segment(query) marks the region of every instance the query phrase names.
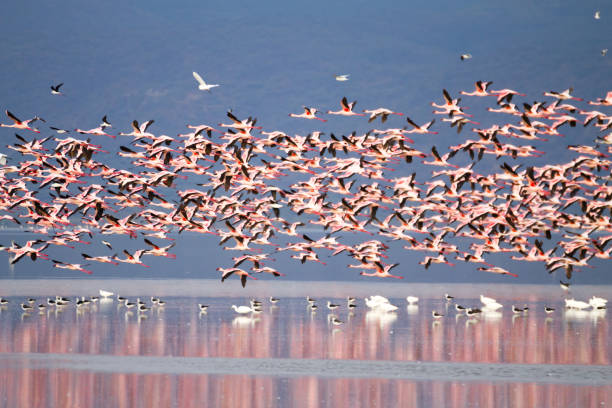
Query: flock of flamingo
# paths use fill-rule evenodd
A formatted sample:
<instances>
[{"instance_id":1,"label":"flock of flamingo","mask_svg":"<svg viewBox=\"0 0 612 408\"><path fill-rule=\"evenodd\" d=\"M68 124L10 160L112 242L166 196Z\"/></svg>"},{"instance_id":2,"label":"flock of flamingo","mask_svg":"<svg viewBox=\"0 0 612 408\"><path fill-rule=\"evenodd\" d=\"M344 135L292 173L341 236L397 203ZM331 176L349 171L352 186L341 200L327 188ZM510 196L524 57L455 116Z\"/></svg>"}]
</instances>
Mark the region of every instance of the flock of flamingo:
<instances>
[{"instance_id":1,"label":"flock of flamingo","mask_svg":"<svg viewBox=\"0 0 612 408\"><path fill-rule=\"evenodd\" d=\"M147 256L175 257L169 252L176 243L167 234L186 231L217 236L220 246L231 240L235 244L222 249L236 252L233 264L217 268L223 281L237 275L243 285L257 274L284 275L270 265L275 254L288 250L297 261L322 263L321 254L349 256L353 262L347 266L366 276L403 278L390 272L399 264L390 262L389 241L400 241L405 250L426 253L420 264L426 268L435 263L451 264L455 260L474 264L478 271L515 276L514 272L490 263L489 254L506 253L515 261L541 261L550 273L561 269L569 280L576 269L587 267L593 258L610 259L612 235L612 192L609 154L612 150L612 115L601 111L612 105L612 90L603 98L587 102L572 95L572 90L544 93L546 100L533 103L512 103L521 93L508 89L490 90L491 82L477 81L473 92L460 92L465 96L490 99L492 107L487 109L499 124L481 128L460 100L444 90L442 103L432 102L435 118L421 126L402 113L384 108L355 111L355 103L343 98L337 111L328 110L326 120L315 107L304 107L303 113L289 115L299 119L325 121L339 115L382 122L404 115L407 125L339 135L313 131L305 136L259 127L253 117L240 119L229 110L230 123L187 125L188 131L173 137L151 133L153 119L143 123L133 120L131 132L110 133L113 127L106 115L97 128L69 130L51 125L45 132L55 134L41 138L35 124L48 122L38 116L24 121L7 110L8 122L0 126L15 132L16 142L8 146L12 153L0 155L0 219L25 225L37 239L3 246L13 264L26 257L54 267L91 273L91 263L144 265ZM594 128L592 141L567 146L573 156L568 162L533 165L516 165L516 158L539 158L545 153L526 143L564 140L558 130L579 125ZM86 264L77 264L51 258L44 251L53 246L78 247ZM116 254L110 237L121 234L142 242L142 249ZM471 135L445 150L437 143L449 127ZM108 254L88 254L84 248L95 238L108 247ZM476 165L485 155L495 157L497 165L479 173ZM91 138L112 137L117 152L106 151ZM110 168L108 155L121 155L124 168ZM412 136L432 145L417 151ZM462 166L452 163L459 157L469 164Z\"/></svg>"}]
</instances>

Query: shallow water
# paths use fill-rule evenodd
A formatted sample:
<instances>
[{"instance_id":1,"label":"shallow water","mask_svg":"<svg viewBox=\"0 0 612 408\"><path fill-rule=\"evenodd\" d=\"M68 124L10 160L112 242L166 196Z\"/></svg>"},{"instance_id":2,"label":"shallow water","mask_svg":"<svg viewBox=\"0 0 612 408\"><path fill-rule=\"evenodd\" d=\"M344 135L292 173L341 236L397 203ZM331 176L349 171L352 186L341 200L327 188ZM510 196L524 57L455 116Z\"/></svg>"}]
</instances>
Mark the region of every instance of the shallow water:
<instances>
[{"instance_id":1,"label":"shallow water","mask_svg":"<svg viewBox=\"0 0 612 408\"><path fill-rule=\"evenodd\" d=\"M6 281L0 292L12 302L0 311L0 406L266 406L494 406L609 406L612 402L612 370L610 366L610 316L605 310L580 312L564 311L562 291L549 286L409 285L380 284L267 282L243 289L210 281L146 281L124 280L92 281ZM94 295L99 288L118 291L134 300L139 296L149 304L150 295L162 296L167 306L142 313L127 310L111 299L78 310L73 306L24 314L18 306L26 297L35 296L40 303L49 296ZM446 291L456 296L456 304L479 307L478 294L483 293L497 298L504 306L500 312L469 319L441 297ZM366 294L387 295L399 308L396 313L371 313L362 301ZM246 304L252 296L264 301L264 313L237 317L230 306ZM593 294L609 298L611 287L575 287L572 296L583 300ZM333 314L345 323L337 326L330 323L331 313L325 306L327 299L342 306ZM306 295L317 296L319 309L315 314L307 308ZM358 296L357 309L349 314L345 299L347 295ZM512 314L511 304L530 307L528 314ZM406 295L420 296L418 306L407 307ZM268 294L282 298L275 308L266 301ZM198 302L210 305L207 314L198 313ZM433 321L431 310L446 314L443 318ZM551 315L544 314L544 305L557 308Z\"/></svg>"}]
</instances>

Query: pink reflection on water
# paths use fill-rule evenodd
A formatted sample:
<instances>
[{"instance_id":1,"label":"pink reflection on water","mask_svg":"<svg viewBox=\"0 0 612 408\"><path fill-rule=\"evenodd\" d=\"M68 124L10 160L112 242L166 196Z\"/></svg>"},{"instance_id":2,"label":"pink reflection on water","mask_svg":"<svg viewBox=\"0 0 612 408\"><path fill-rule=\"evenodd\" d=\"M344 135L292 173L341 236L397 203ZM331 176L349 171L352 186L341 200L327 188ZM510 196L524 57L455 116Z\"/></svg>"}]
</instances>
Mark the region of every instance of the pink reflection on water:
<instances>
[{"instance_id":1,"label":"pink reflection on water","mask_svg":"<svg viewBox=\"0 0 612 408\"><path fill-rule=\"evenodd\" d=\"M207 316L198 314L193 300L178 299L163 309L140 316L136 313L127 313L115 304L96 306L78 313L71 309L22 316L13 310L0 312L0 352L71 353L125 355L212 357L347 359L370 360L550 364L610 364L610 343L609 318L603 311L583 316L573 316L559 308L552 318L534 309L527 315L515 315L506 311L497 315L469 319L449 308L443 319L434 321L431 317L431 309L440 310L441 304L422 302L418 314L407 314L402 308L396 313L376 313L362 309L354 313L339 312L338 317L346 323L338 327L331 326L328 313L311 314L298 299L286 299L283 307L252 316L235 316L219 299Z\"/></svg>"},{"instance_id":2,"label":"pink reflection on water","mask_svg":"<svg viewBox=\"0 0 612 408\"><path fill-rule=\"evenodd\" d=\"M529 299L530 314L514 316L507 306L501 315L487 315L473 320L459 314L439 300L422 300L416 310L399 309L395 314L369 312L363 306L350 316L346 310L336 313L344 324L335 329L329 322L326 309L313 314L308 311L302 299L285 299L277 309L266 308L261 315L239 318L232 313L224 299L212 300L208 315L198 314L195 299L169 299L165 310L153 311L139 317L138 313L127 313L114 303L95 306L78 313L74 309L23 316L13 309L0 312L0 353L70 353L151 356L278 358L454 362L610 365L609 317L605 314L567 314L559 303L552 318L544 314L538 299ZM22 367L5 369L0 372L0 406L124 407L209 406L294 406L298 407L329 406L491 407L573 406L594 407L612 404L612 387L524 383L497 383L450 381L412 381L408 380L300 377L290 378L241 375L198 375L103 373L63 369L35 369ZM437 322L431 319L431 310L444 311L445 317Z\"/></svg>"},{"instance_id":3,"label":"pink reflection on water","mask_svg":"<svg viewBox=\"0 0 612 408\"><path fill-rule=\"evenodd\" d=\"M519 383L504 384L496 383L422 382L381 379L320 379L312 377L289 378L261 377L242 375L182 375L102 373L93 373L85 371L10 369L0 373L0 405L10 407L22 406L27 407L167 407L171 406L190 407L212 406L219 407L314 407L393 407L397 406L418 407L586 407L608 406L612 401L612 387L606 387Z\"/></svg>"}]
</instances>

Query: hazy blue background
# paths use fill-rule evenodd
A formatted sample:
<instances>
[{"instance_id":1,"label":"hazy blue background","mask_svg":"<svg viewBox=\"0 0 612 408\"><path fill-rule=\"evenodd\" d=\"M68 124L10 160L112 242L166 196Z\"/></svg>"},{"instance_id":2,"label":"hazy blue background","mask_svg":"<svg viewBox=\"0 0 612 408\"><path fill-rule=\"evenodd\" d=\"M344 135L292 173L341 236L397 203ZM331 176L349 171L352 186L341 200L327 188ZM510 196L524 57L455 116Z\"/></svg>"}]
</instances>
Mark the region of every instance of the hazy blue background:
<instances>
[{"instance_id":1,"label":"hazy blue background","mask_svg":"<svg viewBox=\"0 0 612 408\"><path fill-rule=\"evenodd\" d=\"M600 49L612 47L612 7L609 2L519 1L504 3L482 1L370 2L190 1L118 1L88 2L69 0L65 1L7 2L0 17L0 73L0 110L8 109L23 119L38 115L48 119L49 125L70 129L96 127L105 113L113 124L113 132L128 131L132 120L155 119L153 133L175 135L184 131L186 124L219 124L230 107L239 117L256 116L264 129L304 134L314 130L347 134L354 130L363 131L382 125L355 118L336 118L325 124L290 119L286 114L301 111L302 104L335 111L342 96L358 100L357 110L383 106L406 113L421 124L432 119L430 101L440 102L442 87L457 95L460 90L472 90L475 80L494 81L493 89L510 88L529 94L518 101L543 100L542 92L574 87L576 95L592 101L612 89L612 54L602 58ZM162 276L215 277L215 266L228 266L230 255L218 249L217 239L186 234L175 249L177 261L150 259L151 270L136 266L107 269L102 265L92 265L96 276ZM396 250L394 259L402 264L394 270L410 281L505 281L511 278L478 273L473 265L451 268L434 266L427 271L417 263L425 254ZM348 258L326 259L331 264L327 268L280 260L276 266L294 279L362 279L356 270L345 270ZM549 153L540 163L568 159L565 144L589 142L598 134L593 128L578 128L560 143L535 144ZM81 277L82 273L53 270L50 263L24 260L1 276L29 277L52 276ZM542 264L500 263L521 275L515 282L558 282L559 276L549 276ZM612 282L609 263L594 261L596 268L577 273L574 280L581 283ZM443 150L472 136L467 131L459 135L437 122L435 130L444 130L434 142ZM487 120L511 120L481 113L494 102L465 97L463 102L487 126ZM211 93L198 91L191 72L198 71L208 82L222 84ZM51 96L49 86L63 81L65 97ZM415 147L428 152L432 140L417 136ZM6 233L0 236L0 245L27 238ZM115 152L120 142L104 138L94 139ZM499 163L484 160L479 171L496 170ZM6 143L14 143L13 132L4 130L0 134ZM349 82L335 82L334 74L350 73ZM384 127L400 127L406 123L394 117ZM56 250L63 260L78 259L69 252ZM94 255L108 253L100 246L86 249ZM473 59L461 62L458 55L471 52ZM601 20L593 19L594 11L601 10ZM120 162L108 155L111 166Z\"/></svg>"}]
</instances>

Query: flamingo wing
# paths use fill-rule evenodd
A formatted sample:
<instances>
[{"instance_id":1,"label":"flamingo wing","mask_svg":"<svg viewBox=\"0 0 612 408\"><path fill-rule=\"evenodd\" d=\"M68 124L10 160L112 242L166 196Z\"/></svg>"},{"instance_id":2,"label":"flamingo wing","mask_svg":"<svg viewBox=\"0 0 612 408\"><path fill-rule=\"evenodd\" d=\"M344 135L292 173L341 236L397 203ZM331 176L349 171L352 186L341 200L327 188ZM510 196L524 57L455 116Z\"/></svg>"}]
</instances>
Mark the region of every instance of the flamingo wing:
<instances>
[{"instance_id":1,"label":"flamingo wing","mask_svg":"<svg viewBox=\"0 0 612 408\"><path fill-rule=\"evenodd\" d=\"M140 131L144 133L145 132L146 132L150 125L151 126L154 122L154 120L150 120L144 123L140 126Z\"/></svg>"},{"instance_id":2,"label":"flamingo wing","mask_svg":"<svg viewBox=\"0 0 612 408\"><path fill-rule=\"evenodd\" d=\"M432 153L437 160L442 161L440 156L435 146L433 146L431 150L432 152Z\"/></svg>"},{"instance_id":3,"label":"flamingo wing","mask_svg":"<svg viewBox=\"0 0 612 408\"><path fill-rule=\"evenodd\" d=\"M19 119L13 114L10 111L6 110L6 115L16 123L19 124L21 123L21 120Z\"/></svg>"},{"instance_id":4,"label":"flamingo wing","mask_svg":"<svg viewBox=\"0 0 612 408\"><path fill-rule=\"evenodd\" d=\"M228 118L229 118L236 123L239 124L242 122L235 116L233 114L231 111L228 111L227 114Z\"/></svg>"},{"instance_id":5,"label":"flamingo wing","mask_svg":"<svg viewBox=\"0 0 612 408\"><path fill-rule=\"evenodd\" d=\"M409 124L415 128L418 129L419 127L416 123L411 120L411 118L407 117L406 119Z\"/></svg>"},{"instance_id":6,"label":"flamingo wing","mask_svg":"<svg viewBox=\"0 0 612 408\"><path fill-rule=\"evenodd\" d=\"M452 104L452 99L446 89L443 89L443 95L445 100L447 104Z\"/></svg>"},{"instance_id":7,"label":"flamingo wing","mask_svg":"<svg viewBox=\"0 0 612 408\"><path fill-rule=\"evenodd\" d=\"M349 105L346 97L342 97L344 98L341 101L341 105L344 110L350 110Z\"/></svg>"}]
</instances>

